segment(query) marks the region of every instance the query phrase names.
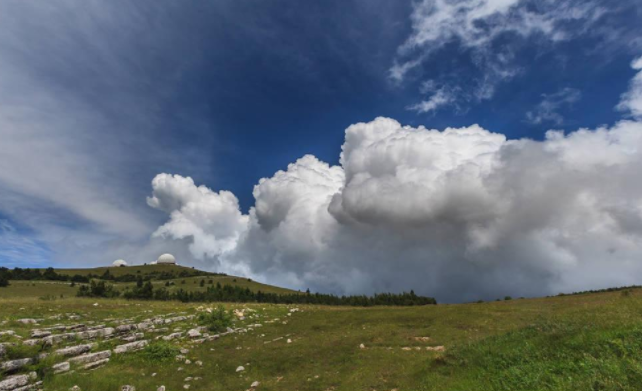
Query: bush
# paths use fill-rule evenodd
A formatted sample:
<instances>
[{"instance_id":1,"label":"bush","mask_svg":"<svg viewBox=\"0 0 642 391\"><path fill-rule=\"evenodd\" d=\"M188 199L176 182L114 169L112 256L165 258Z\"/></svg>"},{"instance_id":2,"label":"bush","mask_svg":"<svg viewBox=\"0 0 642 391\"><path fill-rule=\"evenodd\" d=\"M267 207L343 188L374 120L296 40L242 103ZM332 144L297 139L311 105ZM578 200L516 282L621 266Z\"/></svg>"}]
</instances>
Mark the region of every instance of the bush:
<instances>
[{"instance_id":1,"label":"bush","mask_svg":"<svg viewBox=\"0 0 642 391\"><path fill-rule=\"evenodd\" d=\"M0 287L7 287L9 286L9 282L8 278L5 277L0 275Z\"/></svg>"},{"instance_id":2,"label":"bush","mask_svg":"<svg viewBox=\"0 0 642 391\"><path fill-rule=\"evenodd\" d=\"M222 332L226 330L232 323L232 315L225 310L222 306L219 306L211 312L205 312L200 314L198 318L199 322L203 325L207 327L209 331L214 332Z\"/></svg>"},{"instance_id":3,"label":"bush","mask_svg":"<svg viewBox=\"0 0 642 391\"><path fill-rule=\"evenodd\" d=\"M145 358L153 362L173 360L180 352L179 348L167 342L162 341L160 342L156 342L148 345L142 350L141 355Z\"/></svg>"},{"instance_id":4,"label":"bush","mask_svg":"<svg viewBox=\"0 0 642 391\"><path fill-rule=\"evenodd\" d=\"M97 297L114 298L119 296L120 292L115 289L112 285L106 285L104 281L97 282L92 280L89 286L85 285L80 286L79 290L78 290L76 295L79 297Z\"/></svg>"}]
</instances>

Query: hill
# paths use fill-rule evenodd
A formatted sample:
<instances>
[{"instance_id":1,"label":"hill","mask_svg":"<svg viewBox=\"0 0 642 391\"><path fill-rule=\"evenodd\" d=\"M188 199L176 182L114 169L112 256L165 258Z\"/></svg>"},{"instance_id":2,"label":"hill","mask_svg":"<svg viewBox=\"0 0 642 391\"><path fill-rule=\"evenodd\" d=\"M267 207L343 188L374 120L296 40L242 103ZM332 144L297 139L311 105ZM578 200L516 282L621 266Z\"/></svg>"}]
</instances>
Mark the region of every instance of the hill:
<instances>
[{"instance_id":1,"label":"hill","mask_svg":"<svg viewBox=\"0 0 642 391\"><path fill-rule=\"evenodd\" d=\"M117 287L130 287L139 275L145 280L149 279L153 281L154 286L164 286L166 282L170 282L168 290L173 291L181 288L188 291L202 291L206 289L210 280L215 284L236 286L249 289L254 292L260 291L266 293L286 294L299 293L298 291L257 282L247 278L203 271L189 267L177 265L142 265L122 267L99 267L95 268L53 269L57 274L71 277L77 275L85 277L93 277L99 279L107 272L112 276L128 281L109 281ZM208 283L205 287L200 287L199 282L203 279ZM47 269L37 269L43 274Z\"/></svg>"}]
</instances>

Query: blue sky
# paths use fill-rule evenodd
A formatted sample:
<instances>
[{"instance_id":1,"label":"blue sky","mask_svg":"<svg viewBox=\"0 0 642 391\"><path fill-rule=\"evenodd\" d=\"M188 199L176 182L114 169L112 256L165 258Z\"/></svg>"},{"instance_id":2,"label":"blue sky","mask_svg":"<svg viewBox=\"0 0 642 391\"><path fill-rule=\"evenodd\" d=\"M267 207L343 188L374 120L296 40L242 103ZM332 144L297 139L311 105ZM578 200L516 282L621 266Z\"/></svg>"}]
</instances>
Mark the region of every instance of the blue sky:
<instances>
[{"instance_id":1,"label":"blue sky","mask_svg":"<svg viewBox=\"0 0 642 391\"><path fill-rule=\"evenodd\" d=\"M544 140L547 131L611 126L630 115L616 108L637 72L630 63L642 54L642 7L638 1L580 1L476 0L272 2L246 1L122 1L96 2L58 0L46 2L3 2L0 6L0 224L0 265L16 266L103 264L124 256L140 263L167 249L179 253L187 263L210 268L221 267L221 261L198 257L184 245L195 239L163 241L152 234L168 220L168 212L148 206L152 179L159 173L178 174L216 191L229 190L238 198L242 215L256 204L252 191L261 178L269 178L307 153L331 165L338 165L347 126L381 117L393 118L403 125L439 129L476 125L512 139ZM248 266L242 270L261 277L260 267Z\"/></svg>"}]
</instances>

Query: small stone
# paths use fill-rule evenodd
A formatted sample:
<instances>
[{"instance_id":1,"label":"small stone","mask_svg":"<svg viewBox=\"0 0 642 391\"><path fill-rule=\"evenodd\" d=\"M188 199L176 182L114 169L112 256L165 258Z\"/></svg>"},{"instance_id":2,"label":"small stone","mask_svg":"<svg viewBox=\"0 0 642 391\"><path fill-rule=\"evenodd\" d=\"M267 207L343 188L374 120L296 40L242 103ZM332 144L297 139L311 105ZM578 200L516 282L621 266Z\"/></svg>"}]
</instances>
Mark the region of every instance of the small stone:
<instances>
[{"instance_id":1,"label":"small stone","mask_svg":"<svg viewBox=\"0 0 642 391\"><path fill-rule=\"evenodd\" d=\"M240 372L244 371L246 369L242 366L238 366L240 367L237 367L236 371L237 373Z\"/></svg>"},{"instance_id":2,"label":"small stone","mask_svg":"<svg viewBox=\"0 0 642 391\"><path fill-rule=\"evenodd\" d=\"M164 385L162 385L158 387L157 390L158 391L166 391L166 389Z\"/></svg>"},{"instance_id":3,"label":"small stone","mask_svg":"<svg viewBox=\"0 0 642 391\"><path fill-rule=\"evenodd\" d=\"M190 385L189 384L185 384L183 387L185 390L186 388L186 390L190 388Z\"/></svg>"},{"instance_id":4,"label":"small stone","mask_svg":"<svg viewBox=\"0 0 642 391\"><path fill-rule=\"evenodd\" d=\"M179 370L179 372L184 370L184 368L183 367L179 367L177 370L178 372Z\"/></svg>"},{"instance_id":5,"label":"small stone","mask_svg":"<svg viewBox=\"0 0 642 391\"><path fill-rule=\"evenodd\" d=\"M195 362L196 365L201 367L203 366L203 362L199 360Z\"/></svg>"},{"instance_id":6,"label":"small stone","mask_svg":"<svg viewBox=\"0 0 642 391\"><path fill-rule=\"evenodd\" d=\"M291 339L287 339L287 341L285 341L289 344L293 342L292 341Z\"/></svg>"},{"instance_id":7,"label":"small stone","mask_svg":"<svg viewBox=\"0 0 642 391\"><path fill-rule=\"evenodd\" d=\"M122 386L121 387L121 391L134 391L137 389L133 386L129 385L124 385Z\"/></svg>"},{"instance_id":8,"label":"small stone","mask_svg":"<svg viewBox=\"0 0 642 391\"><path fill-rule=\"evenodd\" d=\"M155 377L157 374L158 373L153 373L152 372L151 377Z\"/></svg>"},{"instance_id":9,"label":"small stone","mask_svg":"<svg viewBox=\"0 0 642 391\"><path fill-rule=\"evenodd\" d=\"M258 387L261 384L257 381L255 381L251 384L250 388L254 389Z\"/></svg>"},{"instance_id":10,"label":"small stone","mask_svg":"<svg viewBox=\"0 0 642 391\"><path fill-rule=\"evenodd\" d=\"M360 344L359 348L361 349L365 349L365 345L364 344Z\"/></svg>"},{"instance_id":11,"label":"small stone","mask_svg":"<svg viewBox=\"0 0 642 391\"><path fill-rule=\"evenodd\" d=\"M70 391L81 391L81 388L79 386L75 385L68 390Z\"/></svg>"},{"instance_id":12,"label":"small stone","mask_svg":"<svg viewBox=\"0 0 642 391\"><path fill-rule=\"evenodd\" d=\"M193 378L191 377L187 377L183 380L186 382L189 382L193 380Z\"/></svg>"}]
</instances>

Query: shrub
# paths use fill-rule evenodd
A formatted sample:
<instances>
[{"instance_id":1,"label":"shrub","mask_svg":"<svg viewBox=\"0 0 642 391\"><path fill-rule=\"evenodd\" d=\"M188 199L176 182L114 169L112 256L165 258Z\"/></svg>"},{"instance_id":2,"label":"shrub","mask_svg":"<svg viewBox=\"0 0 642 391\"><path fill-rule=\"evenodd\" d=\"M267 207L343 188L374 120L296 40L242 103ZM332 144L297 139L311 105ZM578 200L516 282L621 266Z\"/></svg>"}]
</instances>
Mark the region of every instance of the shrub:
<instances>
[{"instance_id":1,"label":"shrub","mask_svg":"<svg viewBox=\"0 0 642 391\"><path fill-rule=\"evenodd\" d=\"M180 352L179 348L169 343L164 341L160 341L148 345L142 350L141 355L145 358L153 362L173 360Z\"/></svg>"},{"instance_id":2,"label":"shrub","mask_svg":"<svg viewBox=\"0 0 642 391\"><path fill-rule=\"evenodd\" d=\"M89 286L85 285L80 286L79 290L78 290L76 295L79 297L99 297L114 298L119 296L120 292L111 285L106 285L104 281L97 282L92 280Z\"/></svg>"},{"instance_id":3,"label":"shrub","mask_svg":"<svg viewBox=\"0 0 642 391\"><path fill-rule=\"evenodd\" d=\"M205 312L200 314L198 318L200 323L208 328L209 331L216 332L222 332L226 330L232 323L232 315L228 312L221 306L219 306L211 312Z\"/></svg>"}]
</instances>

